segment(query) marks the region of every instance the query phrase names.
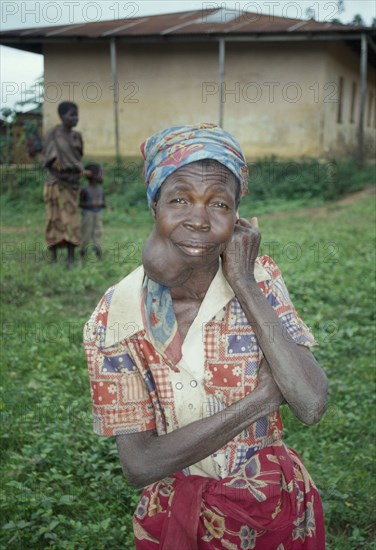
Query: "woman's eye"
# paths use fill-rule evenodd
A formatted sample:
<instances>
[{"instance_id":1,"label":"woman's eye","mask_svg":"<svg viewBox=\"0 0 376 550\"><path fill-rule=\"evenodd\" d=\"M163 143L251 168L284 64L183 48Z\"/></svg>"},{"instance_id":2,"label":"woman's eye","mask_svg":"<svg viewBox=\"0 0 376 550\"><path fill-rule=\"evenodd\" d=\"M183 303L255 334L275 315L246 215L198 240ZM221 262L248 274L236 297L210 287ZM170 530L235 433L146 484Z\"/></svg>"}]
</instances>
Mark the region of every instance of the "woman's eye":
<instances>
[{"instance_id":1,"label":"woman's eye","mask_svg":"<svg viewBox=\"0 0 376 550\"><path fill-rule=\"evenodd\" d=\"M186 199L185 199L181 197L177 197L179 198L175 198L170 201L173 203L184 204L186 203Z\"/></svg>"},{"instance_id":2,"label":"woman's eye","mask_svg":"<svg viewBox=\"0 0 376 550\"><path fill-rule=\"evenodd\" d=\"M218 208L227 209L228 207L226 203L219 201L218 202L214 202L213 205L214 207Z\"/></svg>"}]
</instances>

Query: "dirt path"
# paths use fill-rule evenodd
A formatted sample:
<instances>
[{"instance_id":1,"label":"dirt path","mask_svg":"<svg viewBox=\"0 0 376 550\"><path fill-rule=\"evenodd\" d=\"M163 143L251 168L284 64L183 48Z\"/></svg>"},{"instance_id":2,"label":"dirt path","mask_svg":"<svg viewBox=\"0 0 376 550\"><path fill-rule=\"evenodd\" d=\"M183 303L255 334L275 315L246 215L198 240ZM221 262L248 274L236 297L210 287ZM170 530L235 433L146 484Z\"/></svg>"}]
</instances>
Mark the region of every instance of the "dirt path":
<instances>
[{"instance_id":1,"label":"dirt path","mask_svg":"<svg viewBox=\"0 0 376 550\"><path fill-rule=\"evenodd\" d=\"M38 228L39 227L30 226L26 227L20 226L22 227L14 226L0 226L0 233L7 234L11 233L16 234L22 234L37 230Z\"/></svg>"}]
</instances>

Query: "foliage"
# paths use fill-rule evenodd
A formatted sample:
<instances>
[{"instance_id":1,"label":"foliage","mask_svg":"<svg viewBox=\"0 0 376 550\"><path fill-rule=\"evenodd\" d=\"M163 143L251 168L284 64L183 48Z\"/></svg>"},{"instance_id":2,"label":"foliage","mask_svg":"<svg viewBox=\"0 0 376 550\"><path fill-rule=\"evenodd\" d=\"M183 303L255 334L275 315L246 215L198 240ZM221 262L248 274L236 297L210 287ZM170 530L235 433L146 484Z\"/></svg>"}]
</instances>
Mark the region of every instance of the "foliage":
<instances>
[{"instance_id":1,"label":"foliage","mask_svg":"<svg viewBox=\"0 0 376 550\"><path fill-rule=\"evenodd\" d=\"M310 7L308 7L305 11L306 18L311 20L315 20L315 12L314 8Z\"/></svg>"},{"instance_id":2,"label":"foliage","mask_svg":"<svg viewBox=\"0 0 376 550\"><path fill-rule=\"evenodd\" d=\"M16 102L15 105L16 109L19 110L24 111L24 107L31 107L34 109L41 108L43 104L44 100L44 79L43 75L36 79L31 87L24 91L24 98L20 101Z\"/></svg>"},{"instance_id":3,"label":"foliage","mask_svg":"<svg viewBox=\"0 0 376 550\"><path fill-rule=\"evenodd\" d=\"M337 0L337 9L339 14L342 14L345 10L344 0Z\"/></svg>"},{"instance_id":4,"label":"foliage","mask_svg":"<svg viewBox=\"0 0 376 550\"><path fill-rule=\"evenodd\" d=\"M0 137L0 165L9 162L10 158L11 139L8 130L7 133L9 135L1 136Z\"/></svg>"},{"instance_id":5,"label":"foliage","mask_svg":"<svg viewBox=\"0 0 376 550\"><path fill-rule=\"evenodd\" d=\"M360 14L356 14L353 19L352 22L354 25L363 26L365 25L364 21L361 15Z\"/></svg>"},{"instance_id":6,"label":"foliage","mask_svg":"<svg viewBox=\"0 0 376 550\"><path fill-rule=\"evenodd\" d=\"M360 170L356 163L350 159L346 161L330 160L321 162L315 159L308 159L304 158L299 161L282 161L273 156L249 164L250 180L250 193L244 202L275 201L288 199L303 201L307 199L314 199L318 202L339 198L347 193L359 190L367 186L375 183L375 172L373 164L367 165ZM145 205L145 195L141 177L142 166L139 160L127 159L122 161L120 165L112 164L105 165L106 181L110 193L114 193L128 211L137 206ZM126 189L126 194L122 191Z\"/></svg>"},{"instance_id":7,"label":"foliage","mask_svg":"<svg viewBox=\"0 0 376 550\"><path fill-rule=\"evenodd\" d=\"M4 107L0 109L0 119L3 124L7 125L11 125L15 122L16 114L17 114L15 110L7 107Z\"/></svg>"},{"instance_id":8,"label":"foliage","mask_svg":"<svg viewBox=\"0 0 376 550\"><path fill-rule=\"evenodd\" d=\"M43 77L39 77L30 88L24 91L24 99L15 103L14 108L4 107L0 109L0 121L6 128L6 136L0 136L0 164L8 164L11 162L16 162L19 157L17 150L19 146L25 146L31 158L41 151L42 147L42 141L38 134L38 125L37 121L28 120L23 123L23 132L18 136L18 140L14 138L14 130L17 123L17 116L27 111L31 111L35 114L40 114L43 104Z\"/></svg>"},{"instance_id":9,"label":"foliage","mask_svg":"<svg viewBox=\"0 0 376 550\"><path fill-rule=\"evenodd\" d=\"M357 191L375 183L375 172L373 164L366 165L360 170L353 160L320 162L314 159L303 159L299 161L278 161L274 156L249 164L250 176L250 193L242 202L242 209L255 207L263 212L289 208L293 205L299 207L309 204L319 204L339 198L350 192ZM108 223L114 224L123 223L124 215L136 216L140 223L147 216L146 207L145 189L142 178L142 164L139 158L125 158L114 162L104 161L105 189L110 216ZM44 171L41 166L33 168L21 165L15 168L7 166L1 167L0 178L3 214L7 218L10 211L13 217L21 208L24 216L26 207L20 202L21 196L26 203L28 216L32 218L35 214L34 204L42 204L41 188L44 180ZM86 159L85 163L95 161L95 159ZM12 210L7 209L8 204L12 206Z\"/></svg>"},{"instance_id":10,"label":"foliage","mask_svg":"<svg viewBox=\"0 0 376 550\"><path fill-rule=\"evenodd\" d=\"M12 137L12 133L11 129L16 120L16 116L17 114L15 110L7 107L0 108L0 123L5 126L6 135L0 137L0 164L9 162L11 157Z\"/></svg>"},{"instance_id":11,"label":"foliage","mask_svg":"<svg viewBox=\"0 0 376 550\"><path fill-rule=\"evenodd\" d=\"M1 473L2 477L1 510L3 521L0 545L10 550L22 548L48 548L72 550L133 549L131 518L139 493L130 488L122 474L114 440L92 435L91 408L86 363L81 343L82 328L104 291L133 269L140 261L142 245L151 227L152 221L138 187L143 188L135 168L130 163L120 169L106 168L107 211L105 215L104 260L98 263L94 255L86 265L78 264L73 271L66 271L63 255L57 266L50 265L43 238L44 208L41 196L42 170L3 171L2 218L4 233L2 245L2 307L7 308L2 320L2 361L3 365L1 409L2 414ZM263 237L262 252L272 254L282 269L294 302L303 319L310 325L320 345L315 353L327 371L331 387L330 406L324 421L313 427L307 427L295 420L287 410L283 410L286 442L300 453L322 494L328 531L328 550L375 549L375 475L372 459L375 433L373 360L374 356L374 280L370 272L374 259L374 205L370 195L313 209L307 208L318 203L308 194L308 183L302 196L286 201L269 189L270 199L250 197L241 207L242 216L259 215ZM369 180L367 176L350 172L348 180L354 186ZM306 206L304 210L291 210L291 205Z\"/></svg>"},{"instance_id":12,"label":"foliage","mask_svg":"<svg viewBox=\"0 0 376 550\"><path fill-rule=\"evenodd\" d=\"M373 165L368 165L362 170L351 160L343 161L331 160L324 162L320 162L314 159L303 159L299 162L279 162L275 157L256 162L250 166L251 194L251 200L294 199L311 199L332 200L339 198L347 193L361 189L375 182L375 171Z\"/></svg>"}]
</instances>

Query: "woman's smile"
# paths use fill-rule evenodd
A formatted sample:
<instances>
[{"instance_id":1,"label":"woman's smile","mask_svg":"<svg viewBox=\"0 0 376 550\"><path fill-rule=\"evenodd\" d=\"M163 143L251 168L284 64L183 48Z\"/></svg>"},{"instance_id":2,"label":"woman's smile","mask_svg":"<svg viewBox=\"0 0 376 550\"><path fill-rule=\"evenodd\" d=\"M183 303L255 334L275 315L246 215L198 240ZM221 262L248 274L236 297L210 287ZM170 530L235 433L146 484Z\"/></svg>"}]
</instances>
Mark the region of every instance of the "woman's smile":
<instances>
[{"instance_id":1,"label":"woman's smile","mask_svg":"<svg viewBox=\"0 0 376 550\"><path fill-rule=\"evenodd\" d=\"M211 243L203 243L199 241L182 241L177 243L176 242L176 246L184 253L188 255L195 256L201 256L210 253L214 251L218 245Z\"/></svg>"}]
</instances>

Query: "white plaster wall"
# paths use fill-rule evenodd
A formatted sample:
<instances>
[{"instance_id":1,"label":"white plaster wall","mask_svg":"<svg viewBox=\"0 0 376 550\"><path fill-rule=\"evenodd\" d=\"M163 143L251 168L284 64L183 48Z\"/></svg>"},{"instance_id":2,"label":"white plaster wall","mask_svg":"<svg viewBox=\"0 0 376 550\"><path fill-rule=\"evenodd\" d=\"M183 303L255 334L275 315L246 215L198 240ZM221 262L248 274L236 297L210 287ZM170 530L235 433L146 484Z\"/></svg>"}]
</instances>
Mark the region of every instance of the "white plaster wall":
<instances>
[{"instance_id":1,"label":"white plaster wall","mask_svg":"<svg viewBox=\"0 0 376 550\"><path fill-rule=\"evenodd\" d=\"M324 154L345 157L349 155L355 156L357 152L360 104L360 58L349 46L339 43L330 43L328 47L328 53L326 65L327 80L333 83L337 92L340 76L344 79L342 103L342 122L338 124L338 93L336 93L334 102L324 101L325 122L324 129ZM374 158L375 152L375 139L376 135L375 126L376 91L376 72L368 66L367 91L367 96L364 123L365 123L365 150L367 158ZM351 115L352 87L353 82L357 83L356 94L356 100L354 114L354 122L350 121ZM373 94L373 100L370 106L370 94ZM368 112L371 106L371 113Z\"/></svg>"},{"instance_id":2,"label":"white plaster wall","mask_svg":"<svg viewBox=\"0 0 376 550\"><path fill-rule=\"evenodd\" d=\"M344 155L356 146L356 124L348 123L350 81L358 78L357 57L342 43L307 42L277 43L227 43L224 100L224 126L238 138L249 160L272 155L283 158L320 157L335 153ZM201 121L219 122L219 105L218 44L169 44L129 45L120 43L117 48L118 61L120 154L128 156L139 156L139 144L159 129L178 124L191 124ZM86 155L90 157L115 156L115 146L113 97L109 42L91 44L58 44L45 46L45 70L46 96L44 108L44 130L58 123L57 106L60 101L73 100L78 104L80 113L79 131L83 133ZM336 123L337 109L336 85L340 74L345 77L344 122L341 126ZM374 128L367 128L367 145L374 144ZM369 83L374 79L375 72L370 70Z\"/></svg>"}]
</instances>

